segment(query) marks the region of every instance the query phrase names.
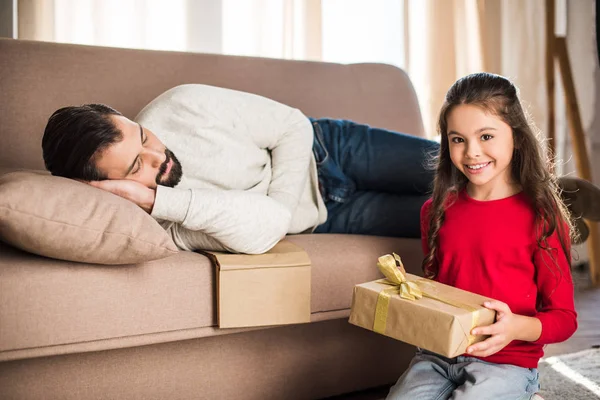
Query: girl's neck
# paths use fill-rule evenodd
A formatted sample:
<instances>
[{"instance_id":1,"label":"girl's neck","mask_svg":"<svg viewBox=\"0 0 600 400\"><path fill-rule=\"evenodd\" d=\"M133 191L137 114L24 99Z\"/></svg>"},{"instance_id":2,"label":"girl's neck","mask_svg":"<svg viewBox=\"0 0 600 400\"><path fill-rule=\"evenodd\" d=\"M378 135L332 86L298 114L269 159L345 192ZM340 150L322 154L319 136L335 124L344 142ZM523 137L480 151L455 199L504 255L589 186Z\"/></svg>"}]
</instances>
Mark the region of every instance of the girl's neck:
<instances>
[{"instance_id":1,"label":"girl's neck","mask_svg":"<svg viewBox=\"0 0 600 400\"><path fill-rule=\"evenodd\" d=\"M482 186L476 186L469 182L466 187L467 194L473 199L481 201L487 201L503 199L514 195L522 191L522 186L515 182L504 182L506 184L489 186L484 185Z\"/></svg>"}]
</instances>

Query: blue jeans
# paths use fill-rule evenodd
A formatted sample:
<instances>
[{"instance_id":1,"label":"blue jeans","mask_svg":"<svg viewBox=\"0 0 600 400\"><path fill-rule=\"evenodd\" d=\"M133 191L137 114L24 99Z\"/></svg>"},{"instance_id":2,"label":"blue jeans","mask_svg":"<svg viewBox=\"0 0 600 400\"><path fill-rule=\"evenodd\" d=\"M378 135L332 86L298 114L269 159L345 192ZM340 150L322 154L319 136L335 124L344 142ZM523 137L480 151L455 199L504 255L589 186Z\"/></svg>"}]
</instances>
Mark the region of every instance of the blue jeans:
<instances>
[{"instance_id":1,"label":"blue jeans","mask_svg":"<svg viewBox=\"0 0 600 400\"><path fill-rule=\"evenodd\" d=\"M451 359L423 350L418 350L409 367L390 390L386 400L443 400L447 399L458 400L529 400L539 389L539 375L536 368L527 368L506 364L496 364L483 361L474 357L459 356Z\"/></svg>"},{"instance_id":2,"label":"blue jeans","mask_svg":"<svg viewBox=\"0 0 600 400\"><path fill-rule=\"evenodd\" d=\"M421 236L419 221L421 207L428 197L434 175L433 170L425 167L430 154L438 153L439 146L436 142L409 135L371 127L345 120L325 119L312 119L315 136L313 150L317 162L320 187L328 212L328 217L325 223L317 227L315 233L344 233L417 238Z\"/></svg>"}]
</instances>

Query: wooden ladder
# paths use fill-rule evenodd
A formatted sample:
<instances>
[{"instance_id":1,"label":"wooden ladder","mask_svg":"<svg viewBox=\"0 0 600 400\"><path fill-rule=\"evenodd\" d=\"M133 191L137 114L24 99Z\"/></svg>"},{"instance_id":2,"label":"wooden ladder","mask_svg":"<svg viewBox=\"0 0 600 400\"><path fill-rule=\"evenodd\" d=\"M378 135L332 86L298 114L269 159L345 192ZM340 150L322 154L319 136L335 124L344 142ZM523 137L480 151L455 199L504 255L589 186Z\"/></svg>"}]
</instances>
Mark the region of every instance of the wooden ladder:
<instances>
[{"instance_id":1,"label":"wooden ladder","mask_svg":"<svg viewBox=\"0 0 600 400\"><path fill-rule=\"evenodd\" d=\"M555 94L554 67L557 60L561 76L565 94L567 116L570 135L572 141L575 164L580 178L593 182L589 156L577 100L573 78L567 48L566 38L557 36L555 32L555 0L546 0L546 71L548 106L548 137L550 144L550 155L554 158L556 145L555 136L555 108L554 104ZM600 238L597 224L592 221L586 220L590 232L588 240L589 269L593 286L600 286Z\"/></svg>"}]
</instances>

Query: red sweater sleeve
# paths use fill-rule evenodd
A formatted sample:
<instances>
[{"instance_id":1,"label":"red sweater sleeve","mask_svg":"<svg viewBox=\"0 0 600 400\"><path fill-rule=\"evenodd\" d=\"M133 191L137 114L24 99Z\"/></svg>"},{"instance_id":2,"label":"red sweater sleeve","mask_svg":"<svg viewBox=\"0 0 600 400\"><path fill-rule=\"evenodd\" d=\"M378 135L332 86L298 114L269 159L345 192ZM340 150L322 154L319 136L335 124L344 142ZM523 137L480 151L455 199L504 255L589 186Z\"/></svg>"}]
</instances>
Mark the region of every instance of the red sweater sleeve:
<instances>
[{"instance_id":1,"label":"red sweater sleeve","mask_svg":"<svg viewBox=\"0 0 600 400\"><path fill-rule=\"evenodd\" d=\"M536 267L536 281L540 302L536 316L542 323L542 332L536 343L543 345L553 343L561 342L569 338L577 330L577 316L574 305L574 290L569 261L563 251L556 231L548 240L549 250L537 249L534 254L534 263Z\"/></svg>"},{"instance_id":2,"label":"red sweater sleeve","mask_svg":"<svg viewBox=\"0 0 600 400\"><path fill-rule=\"evenodd\" d=\"M430 211L432 204L432 200L430 197L423 205L420 212L420 218L421 238L422 248L424 256L425 256L429 253L428 238L429 225L430 219L428 215Z\"/></svg>"}]
</instances>

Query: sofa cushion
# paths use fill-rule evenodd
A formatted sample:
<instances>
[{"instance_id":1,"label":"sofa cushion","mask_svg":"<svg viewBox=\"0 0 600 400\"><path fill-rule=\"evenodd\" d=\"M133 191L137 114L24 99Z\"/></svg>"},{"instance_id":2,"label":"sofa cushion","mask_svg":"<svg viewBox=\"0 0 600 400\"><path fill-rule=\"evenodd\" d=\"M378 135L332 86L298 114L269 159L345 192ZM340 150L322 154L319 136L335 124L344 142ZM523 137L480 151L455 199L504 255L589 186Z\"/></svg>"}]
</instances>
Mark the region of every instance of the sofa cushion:
<instances>
[{"instance_id":1,"label":"sofa cushion","mask_svg":"<svg viewBox=\"0 0 600 400\"><path fill-rule=\"evenodd\" d=\"M42 173L21 171L0 175L0 239L16 247L29 252L57 259L100 264L130 264L163 258L175 254L177 249L170 236L153 218L133 203L112 194L79 182Z\"/></svg>"},{"instance_id":2,"label":"sofa cushion","mask_svg":"<svg viewBox=\"0 0 600 400\"><path fill-rule=\"evenodd\" d=\"M0 361L5 360L128 347L246 331L265 328L220 329L216 327L215 272L207 258L199 254L185 251L165 259L121 267L93 266L38 257L0 244ZM348 317L354 285L382 277L376 267L377 257L394 251L401 255L408 272L419 273L422 256L418 240L354 235L311 234L307 235L291 235L286 238L304 248L312 261L311 294L311 321L315 322L324 320Z\"/></svg>"}]
</instances>

